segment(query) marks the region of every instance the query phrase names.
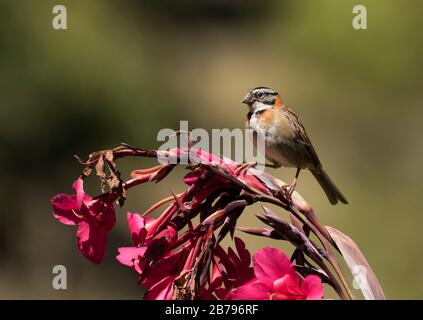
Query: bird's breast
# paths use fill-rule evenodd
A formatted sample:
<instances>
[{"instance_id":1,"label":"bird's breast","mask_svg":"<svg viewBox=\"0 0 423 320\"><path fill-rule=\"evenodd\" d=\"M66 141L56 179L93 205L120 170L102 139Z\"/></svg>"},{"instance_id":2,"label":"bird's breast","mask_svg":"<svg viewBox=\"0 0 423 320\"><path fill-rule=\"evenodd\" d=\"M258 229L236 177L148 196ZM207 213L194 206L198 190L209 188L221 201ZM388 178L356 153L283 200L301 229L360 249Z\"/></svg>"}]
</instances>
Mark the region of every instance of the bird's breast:
<instances>
[{"instance_id":1,"label":"bird's breast","mask_svg":"<svg viewBox=\"0 0 423 320\"><path fill-rule=\"evenodd\" d=\"M256 132L263 137L266 141L278 143L283 143L284 141L288 143L295 139L295 131L290 122L287 116L280 110L275 108L273 109L269 109L259 113L254 113L250 118L248 124L249 128Z\"/></svg>"},{"instance_id":2,"label":"bird's breast","mask_svg":"<svg viewBox=\"0 0 423 320\"><path fill-rule=\"evenodd\" d=\"M297 167L298 165L295 160L295 154L299 146L297 146L296 139L295 130L287 117L282 110L275 108L266 110L260 113L256 113L252 115L248 123L249 128L255 132L257 136L254 142L255 146L258 141L262 140L265 144L265 155L267 159L273 162L276 162L288 167Z\"/></svg>"}]
</instances>

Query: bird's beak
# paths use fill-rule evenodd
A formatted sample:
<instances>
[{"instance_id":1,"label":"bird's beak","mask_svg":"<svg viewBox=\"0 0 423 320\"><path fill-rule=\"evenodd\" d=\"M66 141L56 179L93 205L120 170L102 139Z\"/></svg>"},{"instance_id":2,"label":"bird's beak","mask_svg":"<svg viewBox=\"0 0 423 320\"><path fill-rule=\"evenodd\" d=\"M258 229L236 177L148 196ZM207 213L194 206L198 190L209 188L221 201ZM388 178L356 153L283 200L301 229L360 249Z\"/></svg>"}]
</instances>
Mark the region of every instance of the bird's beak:
<instances>
[{"instance_id":1,"label":"bird's beak","mask_svg":"<svg viewBox=\"0 0 423 320\"><path fill-rule=\"evenodd\" d=\"M243 98L241 102L245 104L250 104L254 101L253 100L250 93L247 93L245 97Z\"/></svg>"}]
</instances>

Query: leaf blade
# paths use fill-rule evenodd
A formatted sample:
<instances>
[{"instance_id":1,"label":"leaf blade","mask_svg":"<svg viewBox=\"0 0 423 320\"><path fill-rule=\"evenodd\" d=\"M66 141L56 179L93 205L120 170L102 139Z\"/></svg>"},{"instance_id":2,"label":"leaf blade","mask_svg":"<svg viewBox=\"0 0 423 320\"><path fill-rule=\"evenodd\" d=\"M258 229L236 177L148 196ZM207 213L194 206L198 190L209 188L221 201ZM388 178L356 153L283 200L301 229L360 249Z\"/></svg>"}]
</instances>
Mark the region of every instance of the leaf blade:
<instances>
[{"instance_id":1,"label":"leaf blade","mask_svg":"<svg viewBox=\"0 0 423 320\"><path fill-rule=\"evenodd\" d=\"M366 300L384 300L386 299L382 288L375 274L361 251L352 239L335 228L329 226L325 226L334 241L338 247L342 255L352 274L359 283L359 286ZM356 271L363 272L365 269L365 279Z\"/></svg>"}]
</instances>

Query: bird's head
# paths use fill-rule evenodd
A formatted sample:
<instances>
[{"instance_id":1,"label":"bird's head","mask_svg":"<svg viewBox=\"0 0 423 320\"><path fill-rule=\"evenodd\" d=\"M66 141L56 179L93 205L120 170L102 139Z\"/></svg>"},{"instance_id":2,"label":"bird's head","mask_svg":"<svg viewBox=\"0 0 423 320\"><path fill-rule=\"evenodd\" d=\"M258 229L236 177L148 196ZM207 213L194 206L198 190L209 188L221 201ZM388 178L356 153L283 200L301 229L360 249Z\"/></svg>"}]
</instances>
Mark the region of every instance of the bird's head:
<instances>
[{"instance_id":1,"label":"bird's head","mask_svg":"<svg viewBox=\"0 0 423 320\"><path fill-rule=\"evenodd\" d=\"M242 100L242 103L247 104L249 108L249 112L255 112L260 111L274 107L282 107L283 103L281 98L279 94L275 91L267 87L257 87L253 89L250 89Z\"/></svg>"}]
</instances>

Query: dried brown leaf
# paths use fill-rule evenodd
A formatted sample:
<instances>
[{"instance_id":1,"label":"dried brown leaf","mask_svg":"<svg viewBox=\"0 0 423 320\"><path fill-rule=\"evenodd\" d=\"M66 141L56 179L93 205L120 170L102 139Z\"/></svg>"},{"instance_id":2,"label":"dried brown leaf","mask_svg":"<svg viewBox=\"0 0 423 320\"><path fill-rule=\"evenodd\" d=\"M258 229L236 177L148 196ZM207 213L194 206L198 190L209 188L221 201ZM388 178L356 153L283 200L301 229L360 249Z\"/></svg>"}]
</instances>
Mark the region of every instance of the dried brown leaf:
<instances>
[{"instance_id":1,"label":"dried brown leaf","mask_svg":"<svg viewBox=\"0 0 423 320\"><path fill-rule=\"evenodd\" d=\"M344 259L361 290L365 299L368 300L385 300L385 295L376 276L365 257L356 244L351 238L334 228L326 226L326 228L338 247Z\"/></svg>"},{"instance_id":2,"label":"dried brown leaf","mask_svg":"<svg viewBox=\"0 0 423 320\"><path fill-rule=\"evenodd\" d=\"M98 160L95 167L97 176L98 176L101 182L101 188L102 192L105 192L106 178L107 176L105 170L105 164L103 156L101 156Z\"/></svg>"}]
</instances>

